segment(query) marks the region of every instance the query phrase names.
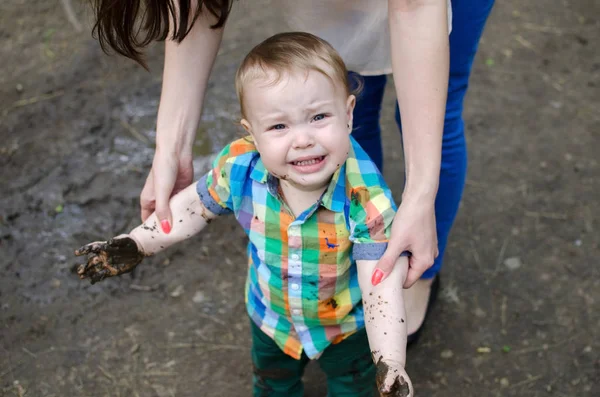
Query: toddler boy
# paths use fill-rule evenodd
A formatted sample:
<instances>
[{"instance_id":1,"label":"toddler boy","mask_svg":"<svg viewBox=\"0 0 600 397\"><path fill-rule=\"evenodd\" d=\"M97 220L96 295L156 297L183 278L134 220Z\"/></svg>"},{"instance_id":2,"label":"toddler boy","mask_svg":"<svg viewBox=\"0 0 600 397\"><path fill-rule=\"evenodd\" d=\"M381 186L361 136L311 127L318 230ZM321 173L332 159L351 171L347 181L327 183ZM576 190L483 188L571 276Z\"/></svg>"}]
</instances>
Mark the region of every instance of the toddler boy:
<instances>
[{"instance_id":1,"label":"toddler boy","mask_svg":"<svg viewBox=\"0 0 600 397\"><path fill-rule=\"evenodd\" d=\"M247 233L249 261L245 293L247 309L251 322L255 396L303 396L302 374L309 360L317 359L327 376L329 396L374 396L375 379L381 396L412 396L412 386L405 371L406 327L402 288L408 265L406 257L401 257L388 277L374 287L370 277L386 247L395 210L391 193L374 164L350 135L355 98L350 91L345 65L333 48L323 40L307 33L285 33L271 37L253 49L244 60L236 75L236 85L242 113L241 124L250 136L232 142L221 151L209 172L196 183L171 198L172 226L160 230L155 214L129 234L116 237L108 242L93 242L76 251L77 255L88 254L88 263L79 267L78 274L94 282L130 271L143 259L199 232L216 216L232 213Z\"/></svg>"}]
</instances>

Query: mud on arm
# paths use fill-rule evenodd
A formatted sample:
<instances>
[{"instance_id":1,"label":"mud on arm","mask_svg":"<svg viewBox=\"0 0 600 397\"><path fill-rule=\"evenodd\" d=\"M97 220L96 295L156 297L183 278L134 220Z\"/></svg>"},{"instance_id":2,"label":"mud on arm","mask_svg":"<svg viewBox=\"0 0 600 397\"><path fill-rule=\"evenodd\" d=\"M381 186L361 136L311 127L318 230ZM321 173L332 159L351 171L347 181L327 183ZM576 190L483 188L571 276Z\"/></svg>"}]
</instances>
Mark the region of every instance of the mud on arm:
<instances>
[{"instance_id":1,"label":"mud on arm","mask_svg":"<svg viewBox=\"0 0 600 397\"><path fill-rule=\"evenodd\" d=\"M404 369L406 361L407 328L403 294L403 286L408 270L408 258L404 256L399 258L389 276L376 286L371 284L371 276L378 260L357 260L358 278L362 294L366 329L373 360L377 367L377 386L381 396L407 397L413 395L412 385Z\"/></svg>"}]
</instances>

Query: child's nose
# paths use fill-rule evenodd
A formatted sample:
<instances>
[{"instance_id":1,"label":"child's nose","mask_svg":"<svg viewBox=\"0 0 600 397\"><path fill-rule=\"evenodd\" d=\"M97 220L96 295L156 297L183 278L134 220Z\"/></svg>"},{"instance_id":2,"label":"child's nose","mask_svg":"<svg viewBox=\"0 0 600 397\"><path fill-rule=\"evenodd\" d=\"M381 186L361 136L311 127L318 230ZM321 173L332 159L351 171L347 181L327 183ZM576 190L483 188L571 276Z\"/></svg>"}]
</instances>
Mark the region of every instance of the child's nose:
<instances>
[{"instance_id":1,"label":"child's nose","mask_svg":"<svg viewBox=\"0 0 600 397\"><path fill-rule=\"evenodd\" d=\"M306 127L297 127L296 131L294 131L294 148L299 149L310 147L314 145L314 136L310 129Z\"/></svg>"}]
</instances>

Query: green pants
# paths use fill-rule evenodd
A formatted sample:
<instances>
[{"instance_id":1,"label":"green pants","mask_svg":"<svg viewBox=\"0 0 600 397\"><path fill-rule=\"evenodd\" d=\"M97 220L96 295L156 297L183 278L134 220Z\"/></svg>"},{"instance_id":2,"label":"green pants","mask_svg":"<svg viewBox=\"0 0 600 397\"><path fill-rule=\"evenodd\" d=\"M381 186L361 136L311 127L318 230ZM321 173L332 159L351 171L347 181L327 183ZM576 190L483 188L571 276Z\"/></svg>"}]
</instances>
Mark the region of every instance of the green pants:
<instances>
[{"instance_id":1,"label":"green pants","mask_svg":"<svg viewBox=\"0 0 600 397\"><path fill-rule=\"evenodd\" d=\"M376 370L372 361L365 328L338 344L330 345L317 361L327 377L328 397L376 397L375 375ZM254 367L253 386L253 397L302 397L304 389L302 378L305 367L310 360L303 351L300 361L285 354L268 335L263 333L251 320L252 343L252 358Z\"/></svg>"}]
</instances>

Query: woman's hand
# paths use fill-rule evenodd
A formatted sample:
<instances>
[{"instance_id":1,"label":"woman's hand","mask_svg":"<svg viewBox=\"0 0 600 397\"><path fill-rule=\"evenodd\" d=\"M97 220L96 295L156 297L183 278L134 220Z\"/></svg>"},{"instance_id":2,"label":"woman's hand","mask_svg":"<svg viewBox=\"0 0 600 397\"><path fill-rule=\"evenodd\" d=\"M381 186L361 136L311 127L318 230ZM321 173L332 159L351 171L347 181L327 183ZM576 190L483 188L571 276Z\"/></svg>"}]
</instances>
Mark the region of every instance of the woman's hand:
<instances>
[{"instance_id":1,"label":"woman's hand","mask_svg":"<svg viewBox=\"0 0 600 397\"><path fill-rule=\"evenodd\" d=\"M169 208L169 201L171 197L191 184L193 177L193 169L192 154L180 154L179 158L174 154L162 151L157 148L154 158L152 168L148 176L140 197L141 211L141 216L143 223L155 211L164 233L168 234L173 224L171 212Z\"/></svg>"},{"instance_id":2,"label":"woman's hand","mask_svg":"<svg viewBox=\"0 0 600 397\"><path fill-rule=\"evenodd\" d=\"M405 289L411 287L433 263L438 254L437 238L435 217L434 200L428 199L422 200L405 197L400 206L393 221L390 240L387 249L377 265L374 275L378 270L384 274L377 278L378 283L388 275L402 252L407 251L411 253L409 260L409 269L404 285ZM374 283L376 278L373 277Z\"/></svg>"}]
</instances>

